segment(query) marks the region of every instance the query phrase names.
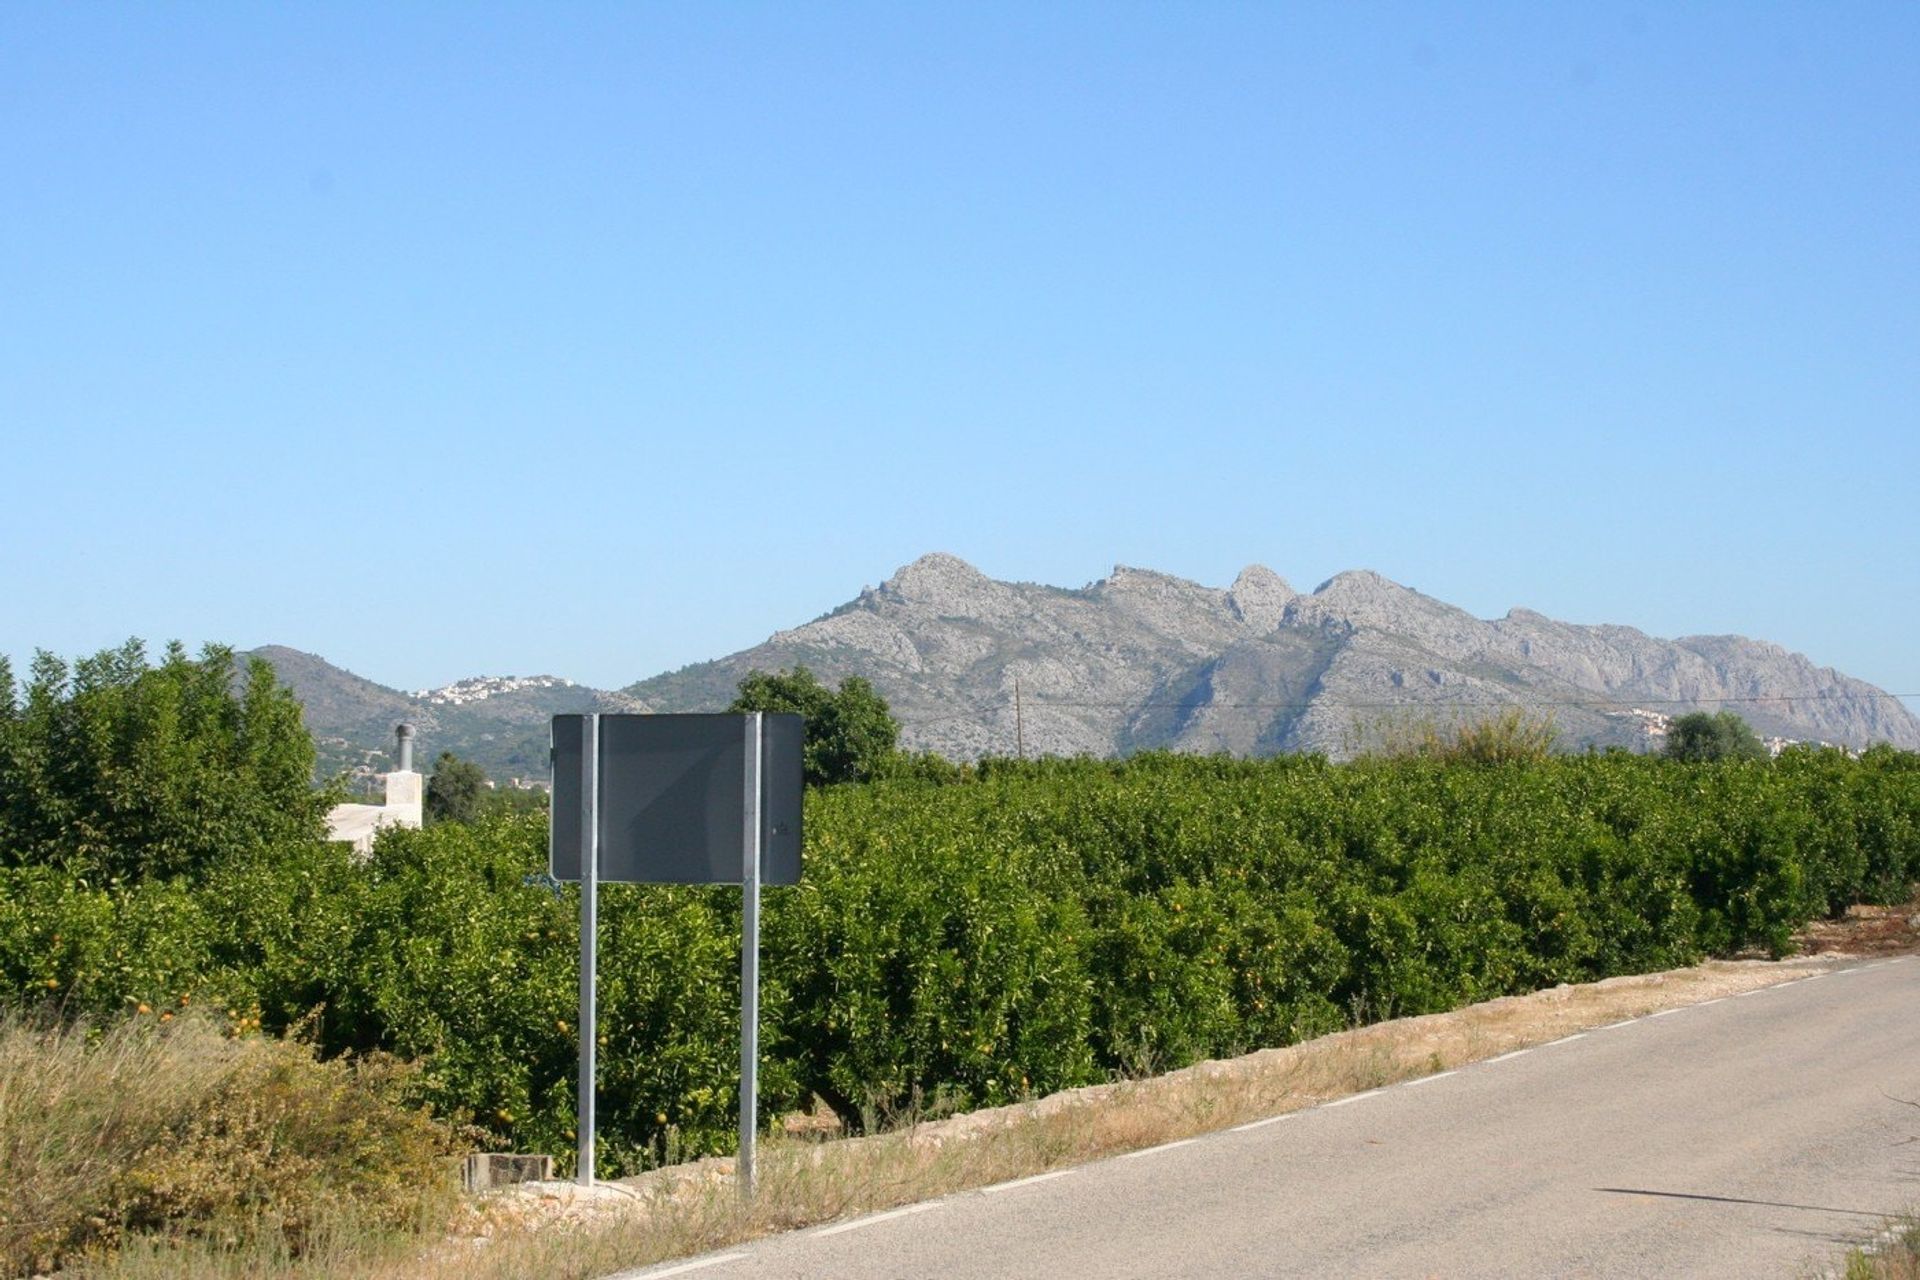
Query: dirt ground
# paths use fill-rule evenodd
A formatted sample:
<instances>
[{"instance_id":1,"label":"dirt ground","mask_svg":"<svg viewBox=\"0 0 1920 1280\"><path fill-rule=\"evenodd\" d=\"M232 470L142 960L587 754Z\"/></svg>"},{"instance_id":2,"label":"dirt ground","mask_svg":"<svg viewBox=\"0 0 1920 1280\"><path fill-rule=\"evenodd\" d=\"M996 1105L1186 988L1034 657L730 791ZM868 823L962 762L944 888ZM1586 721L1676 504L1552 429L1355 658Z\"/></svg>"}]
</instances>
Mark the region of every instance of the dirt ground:
<instances>
[{"instance_id":1,"label":"dirt ground","mask_svg":"<svg viewBox=\"0 0 1920 1280\"><path fill-rule=\"evenodd\" d=\"M1920 899L1900 906L1853 906L1840 921L1817 921L1795 937L1805 955L1853 955L1874 957L1920 953Z\"/></svg>"}]
</instances>

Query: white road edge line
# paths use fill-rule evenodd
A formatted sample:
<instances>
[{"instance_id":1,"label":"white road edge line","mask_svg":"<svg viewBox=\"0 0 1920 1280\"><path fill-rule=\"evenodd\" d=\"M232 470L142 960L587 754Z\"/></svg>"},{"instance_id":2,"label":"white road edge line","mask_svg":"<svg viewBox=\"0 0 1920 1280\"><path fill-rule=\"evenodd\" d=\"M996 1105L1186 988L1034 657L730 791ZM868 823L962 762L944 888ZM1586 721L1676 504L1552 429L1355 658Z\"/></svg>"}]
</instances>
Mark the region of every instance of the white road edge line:
<instances>
[{"instance_id":1,"label":"white road edge line","mask_svg":"<svg viewBox=\"0 0 1920 1280\"><path fill-rule=\"evenodd\" d=\"M1321 1104L1320 1109L1330 1109L1336 1107L1348 1105L1378 1094L1381 1089L1373 1089Z\"/></svg>"},{"instance_id":2,"label":"white road edge line","mask_svg":"<svg viewBox=\"0 0 1920 1280\"><path fill-rule=\"evenodd\" d=\"M1261 1128L1294 1118L1295 1113L1286 1113L1256 1120L1231 1127L1230 1132L1243 1132Z\"/></svg>"},{"instance_id":3,"label":"white road edge line","mask_svg":"<svg viewBox=\"0 0 1920 1280\"><path fill-rule=\"evenodd\" d=\"M1056 1170L984 1187L980 1189L983 1194L995 1194L1066 1176L1072 1170Z\"/></svg>"},{"instance_id":4,"label":"white road edge line","mask_svg":"<svg viewBox=\"0 0 1920 1280\"><path fill-rule=\"evenodd\" d=\"M1584 1032L1579 1033L1575 1033L1547 1043L1547 1044L1540 1047L1552 1047L1569 1043L1586 1037L1588 1033Z\"/></svg>"},{"instance_id":5,"label":"white road edge line","mask_svg":"<svg viewBox=\"0 0 1920 1280\"><path fill-rule=\"evenodd\" d=\"M1699 1002L1693 1007L1704 1007L1722 1002L1729 997L1718 997L1716 998Z\"/></svg>"},{"instance_id":6,"label":"white road edge line","mask_svg":"<svg viewBox=\"0 0 1920 1280\"><path fill-rule=\"evenodd\" d=\"M1403 1087L1415 1087L1426 1084L1458 1074L1457 1069L1444 1071L1409 1081L1405 1082Z\"/></svg>"},{"instance_id":7,"label":"white road edge line","mask_svg":"<svg viewBox=\"0 0 1920 1280\"><path fill-rule=\"evenodd\" d=\"M1190 1145L1197 1141L1195 1137L1166 1143L1121 1155L1118 1159L1135 1159L1153 1155Z\"/></svg>"},{"instance_id":8,"label":"white road edge line","mask_svg":"<svg viewBox=\"0 0 1920 1280\"><path fill-rule=\"evenodd\" d=\"M1596 1028L1596 1030L1605 1031L1623 1028L1632 1025L1640 1019L1634 1018L1630 1018Z\"/></svg>"},{"instance_id":9,"label":"white road edge line","mask_svg":"<svg viewBox=\"0 0 1920 1280\"><path fill-rule=\"evenodd\" d=\"M746 1259L749 1255L743 1252L734 1252L667 1267L663 1269L627 1272L620 1275L638 1280L643 1277L647 1280L662 1280L666 1277L684 1274L722 1264ZM611 1280L622 1280L619 1275Z\"/></svg>"},{"instance_id":10,"label":"white road edge line","mask_svg":"<svg viewBox=\"0 0 1920 1280\"><path fill-rule=\"evenodd\" d=\"M810 1234L817 1237L825 1237L871 1226L890 1220L938 1208L938 1201L911 1205L818 1229Z\"/></svg>"},{"instance_id":11,"label":"white road edge line","mask_svg":"<svg viewBox=\"0 0 1920 1280\"><path fill-rule=\"evenodd\" d=\"M1485 1064L1489 1065L1509 1060L1531 1052L1530 1047L1516 1050L1485 1060Z\"/></svg>"}]
</instances>

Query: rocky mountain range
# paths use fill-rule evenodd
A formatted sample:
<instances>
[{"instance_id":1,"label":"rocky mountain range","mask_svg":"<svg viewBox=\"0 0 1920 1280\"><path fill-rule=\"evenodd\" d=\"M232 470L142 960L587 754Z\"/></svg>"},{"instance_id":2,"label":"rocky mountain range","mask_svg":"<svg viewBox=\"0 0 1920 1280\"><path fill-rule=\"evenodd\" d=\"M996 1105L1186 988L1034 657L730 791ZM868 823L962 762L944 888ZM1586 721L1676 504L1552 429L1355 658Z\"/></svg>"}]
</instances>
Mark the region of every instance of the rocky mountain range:
<instances>
[{"instance_id":1,"label":"rocky mountain range","mask_svg":"<svg viewBox=\"0 0 1920 1280\"><path fill-rule=\"evenodd\" d=\"M1567 624L1521 608L1487 621L1368 571L1345 572L1305 594L1265 567L1249 566L1224 590L1127 566L1081 589L996 581L954 556L931 553L823 616L744 651L603 693L550 677L472 681L413 696L386 689L287 649L261 650L303 699L316 735L378 750L396 719L413 719L425 746L477 759L496 777L544 777L546 717L560 710L721 710L746 672L806 665L830 682L856 673L874 682L903 724L903 745L964 760L991 754L1123 754L1150 748L1246 754L1304 751L1348 755L1397 721L1473 719L1500 705L1522 703L1552 714L1564 745L1645 746L1660 714L1733 708L1765 735L1859 746L1879 740L1920 749L1920 720L1880 690L1768 643L1727 635L1661 640L1629 627Z\"/></svg>"}]
</instances>

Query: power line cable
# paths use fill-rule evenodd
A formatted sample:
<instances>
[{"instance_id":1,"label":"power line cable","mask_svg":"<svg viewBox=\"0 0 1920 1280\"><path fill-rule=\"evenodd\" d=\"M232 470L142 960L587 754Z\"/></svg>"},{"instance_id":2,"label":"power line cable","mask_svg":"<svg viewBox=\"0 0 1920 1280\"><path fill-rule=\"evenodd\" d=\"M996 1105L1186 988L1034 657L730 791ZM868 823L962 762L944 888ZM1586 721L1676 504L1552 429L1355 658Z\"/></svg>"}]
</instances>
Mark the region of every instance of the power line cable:
<instances>
[{"instance_id":1,"label":"power line cable","mask_svg":"<svg viewBox=\"0 0 1920 1280\"><path fill-rule=\"evenodd\" d=\"M1628 701L1601 699L1572 699L1550 700L1494 699L1427 701L1406 700L1349 702L1319 700L1300 702L1230 701L1221 702L1050 700L1024 699L1011 703L930 717L896 716L901 725L922 725L964 720L978 720L1024 709L1109 710L1240 710L1303 711L1317 707L1334 710L1407 710L1523 708L1530 709L1579 709L1622 714L1662 707L1689 707L1711 705L1811 702L1842 699L1874 701L1916 699L1920 694L1828 690L1781 695L1756 695L1675 699L1639 699Z\"/></svg>"}]
</instances>

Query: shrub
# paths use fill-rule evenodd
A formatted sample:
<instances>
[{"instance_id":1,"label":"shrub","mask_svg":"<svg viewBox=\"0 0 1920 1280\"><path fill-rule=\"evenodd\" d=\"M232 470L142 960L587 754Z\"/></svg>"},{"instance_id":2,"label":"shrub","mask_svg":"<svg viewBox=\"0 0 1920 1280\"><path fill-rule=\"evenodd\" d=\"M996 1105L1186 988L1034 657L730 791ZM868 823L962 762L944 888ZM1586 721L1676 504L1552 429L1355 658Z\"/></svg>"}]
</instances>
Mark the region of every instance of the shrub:
<instances>
[{"instance_id":1,"label":"shrub","mask_svg":"<svg viewBox=\"0 0 1920 1280\"><path fill-rule=\"evenodd\" d=\"M1516 705L1477 719L1444 721L1430 717L1417 719L1387 719L1356 731L1364 754L1391 759L1421 758L1453 763L1500 764L1540 762L1556 752L1559 733L1552 714L1538 715Z\"/></svg>"},{"instance_id":2,"label":"shrub","mask_svg":"<svg viewBox=\"0 0 1920 1280\"><path fill-rule=\"evenodd\" d=\"M309 1047L292 1041L233 1034L203 1014L185 1011L162 1024L157 1014L135 1015L104 1029L16 1015L0 1018L0 1166L8 1171L0 1205L0 1275L48 1270L79 1254L109 1251L131 1232L237 1236L267 1228L297 1254L312 1231L343 1215L372 1228L412 1226L453 1205L449 1130L398 1100L407 1073L388 1059L318 1061Z\"/></svg>"}]
</instances>

